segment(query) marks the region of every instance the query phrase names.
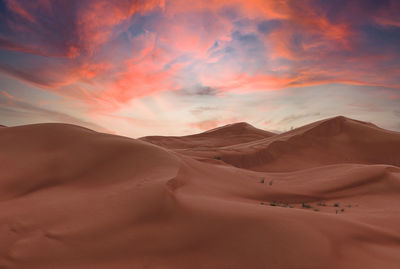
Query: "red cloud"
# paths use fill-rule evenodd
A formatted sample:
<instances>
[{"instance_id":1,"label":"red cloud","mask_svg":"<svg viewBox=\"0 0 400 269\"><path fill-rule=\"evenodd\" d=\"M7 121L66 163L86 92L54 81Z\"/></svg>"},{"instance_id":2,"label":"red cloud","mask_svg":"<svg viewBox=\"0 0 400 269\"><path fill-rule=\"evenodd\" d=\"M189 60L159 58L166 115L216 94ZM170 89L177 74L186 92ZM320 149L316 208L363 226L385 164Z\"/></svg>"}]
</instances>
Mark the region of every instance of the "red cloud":
<instances>
[{"instance_id":1,"label":"red cloud","mask_svg":"<svg viewBox=\"0 0 400 269\"><path fill-rule=\"evenodd\" d=\"M196 85L215 88L220 91L278 90L288 88L333 83L381 86L399 88L398 69L393 68L393 59L400 56L386 50L375 51L371 49L364 52L357 20L366 20L384 27L395 27L400 25L396 12L400 5L393 0L390 6L376 11L363 11L363 17L353 18L346 14L332 18L314 1L300 1L231 0L189 1L185 0L163 1L156 0L144 1L119 0L115 1L98 0L78 1L48 1L6 0L7 8L11 15L2 21L10 30L0 37L0 47L4 50L11 51L26 60L17 65L11 60L0 64L1 71L24 81L28 81L43 89L80 100L98 109L115 110L134 99L162 91L179 89ZM134 16L152 22L142 27L140 36L133 37L130 29ZM120 42L125 58L117 63L106 45ZM257 23L277 19L280 26L267 33L259 33ZM147 18L151 12L158 12L155 18ZM235 41L234 32L240 32ZM52 21L55 25L49 25L47 21ZM24 54L37 57L25 57ZM352 6L351 11L358 9Z\"/></svg>"}]
</instances>

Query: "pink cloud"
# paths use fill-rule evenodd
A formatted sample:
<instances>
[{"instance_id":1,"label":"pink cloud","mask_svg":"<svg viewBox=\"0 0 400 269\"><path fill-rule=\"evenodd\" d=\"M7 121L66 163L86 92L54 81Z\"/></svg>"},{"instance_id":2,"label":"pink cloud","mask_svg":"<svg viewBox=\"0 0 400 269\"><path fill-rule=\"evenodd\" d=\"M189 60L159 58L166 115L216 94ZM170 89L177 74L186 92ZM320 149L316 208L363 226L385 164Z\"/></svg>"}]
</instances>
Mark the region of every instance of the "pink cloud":
<instances>
[{"instance_id":1,"label":"pink cloud","mask_svg":"<svg viewBox=\"0 0 400 269\"><path fill-rule=\"evenodd\" d=\"M30 59L17 67L10 63L0 64L0 70L16 78L33 84L42 89L81 101L97 111L116 111L133 100L165 91L172 91L199 85L214 88L220 92L237 91L241 92L281 90L286 88L338 83L400 88L394 69L386 65L393 57L393 52L358 53L359 35L353 21L348 19L333 20L312 1L268 1L258 0L206 1L131 1L127 0L111 1L76 1L77 10L73 10L67 2L42 1L7 0L7 8L18 20L7 19L5 23L12 29L8 36L0 36L1 49L42 56L45 64L38 64L35 59ZM398 6L394 0L389 8L384 8L370 16L372 21L382 26L397 26L399 22L394 11ZM122 48L130 47L123 52L125 59L117 62L107 46L113 42L120 42ZM135 16L144 20L153 20L149 25L145 25L137 37L129 31ZM279 19L279 26L266 34L259 33L257 26L260 22ZM54 28L64 32L56 33L45 23L49 20L62 23ZM153 11L157 13L156 18L149 18ZM235 41L234 32L240 33ZM41 13L35 12L39 6Z\"/></svg>"},{"instance_id":2,"label":"pink cloud","mask_svg":"<svg viewBox=\"0 0 400 269\"><path fill-rule=\"evenodd\" d=\"M2 90L1 92L3 96L4 96L10 100L14 99L15 97L7 92L7 91Z\"/></svg>"}]
</instances>

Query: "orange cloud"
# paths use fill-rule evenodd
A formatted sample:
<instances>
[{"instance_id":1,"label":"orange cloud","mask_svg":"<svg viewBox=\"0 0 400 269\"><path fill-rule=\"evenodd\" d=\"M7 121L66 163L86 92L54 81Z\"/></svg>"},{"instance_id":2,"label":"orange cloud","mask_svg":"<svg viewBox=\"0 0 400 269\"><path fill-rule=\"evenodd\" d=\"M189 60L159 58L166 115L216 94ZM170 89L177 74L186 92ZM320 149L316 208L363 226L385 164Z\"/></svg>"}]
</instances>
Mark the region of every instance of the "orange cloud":
<instances>
[{"instance_id":1,"label":"orange cloud","mask_svg":"<svg viewBox=\"0 0 400 269\"><path fill-rule=\"evenodd\" d=\"M13 50L18 57L26 59L17 65L13 59L0 65L0 70L14 77L33 84L47 91L77 99L93 107L107 111L116 110L135 99L163 91L183 89L187 87L210 87L220 92L233 91L247 92L273 90L331 83L342 83L358 85L371 85L398 88L399 84L395 76L396 69L390 63L394 53L384 50L370 54L371 48L360 54L356 46L362 46L365 40L361 40L359 30L350 19L333 19L314 1L266 0L217 0L203 1L185 0L163 1L159 0L141 1L120 0L116 1L78 1L70 2L7 0L7 6L12 16L4 21L11 32L0 37L0 45L3 50ZM387 28L398 25L398 20L394 11L399 6L393 1L390 9L386 8L370 16L371 21ZM279 26L266 33L260 33L259 24L274 19L279 21ZM136 34L131 33L132 26L140 28ZM47 21L54 21L55 26L49 26ZM113 54L122 54L121 61ZM25 57L23 53L37 57ZM42 12L36 11L37 5Z\"/></svg>"},{"instance_id":2,"label":"orange cloud","mask_svg":"<svg viewBox=\"0 0 400 269\"><path fill-rule=\"evenodd\" d=\"M1 91L2 95L3 95L7 98L10 99L14 99L14 96L3 90Z\"/></svg>"},{"instance_id":3,"label":"orange cloud","mask_svg":"<svg viewBox=\"0 0 400 269\"><path fill-rule=\"evenodd\" d=\"M163 6L163 1L159 0L139 1L111 1L101 0L99 1L91 1L84 9L80 10L77 22L80 42L84 44L84 48L90 53L98 46L100 46L106 42L113 33L113 28L130 18L134 13L142 13L155 8Z\"/></svg>"},{"instance_id":4,"label":"orange cloud","mask_svg":"<svg viewBox=\"0 0 400 269\"><path fill-rule=\"evenodd\" d=\"M36 21L36 19L25 9L20 5L19 1L15 0L6 0L6 4L9 9L13 11L13 12L31 23L35 23Z\"/></svg>"}]
</instances>

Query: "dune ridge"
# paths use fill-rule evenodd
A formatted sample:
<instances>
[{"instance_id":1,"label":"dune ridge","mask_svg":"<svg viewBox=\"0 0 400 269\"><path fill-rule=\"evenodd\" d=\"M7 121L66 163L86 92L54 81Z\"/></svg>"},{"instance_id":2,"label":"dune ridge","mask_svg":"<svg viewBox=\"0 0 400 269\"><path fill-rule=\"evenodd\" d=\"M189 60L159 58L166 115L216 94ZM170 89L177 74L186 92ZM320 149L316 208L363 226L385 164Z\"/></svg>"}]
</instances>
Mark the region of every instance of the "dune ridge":
<instances>
[{"instance_id":1,"label":"dune ridge","mask_svg":"<svg viewBox=\"0 0 400 269\"><path fill-rule=\"evenodd\" d=\"M245 122L240 122L238 123L230 124L212 129L198 134L177 137L175 136L150 136L139 138L140 140L168 148L173 149L201 148L216 147L222 147L253 141L257 141L261 139L271 137L276 135L274 133L259 129ZM226 139L228 135L230 139Z\"/></svg>"},{"instance_id":2,"label":"dune ridge","mask_svg":"<svg viewBox=\"0 0 400 269\"><path fill-rule=\"evenodd\" d=\"M263 139L226 146L210 145L207 149L187 148L179 151L184 154L206 160L212 157L217 157L227 163L237 167L259 171L291 171L338 163L386 164L400 166L400 156L398 152L400 145L400 133L382 129L370 123L354 120L339 116L310 124L285 133L275 135Z\"/></svg>"},{"instance_id":3,"label":"dune ridge","mask_svg":"<svg viewBox=\"0 0 400 269\"><path fill-rule=\"evenodd\" d=\"M341 117L336 117L310 124L282 134L273 134L257 129L246 123L233 124L191 136L177 137L148 137L136 139L100 133L82 127L66 124L40 124L0 128L0 268L246 268L399 268L400 264L400 161L400 134L382 129L372 124Z\"/></svg>"}]
</instances>

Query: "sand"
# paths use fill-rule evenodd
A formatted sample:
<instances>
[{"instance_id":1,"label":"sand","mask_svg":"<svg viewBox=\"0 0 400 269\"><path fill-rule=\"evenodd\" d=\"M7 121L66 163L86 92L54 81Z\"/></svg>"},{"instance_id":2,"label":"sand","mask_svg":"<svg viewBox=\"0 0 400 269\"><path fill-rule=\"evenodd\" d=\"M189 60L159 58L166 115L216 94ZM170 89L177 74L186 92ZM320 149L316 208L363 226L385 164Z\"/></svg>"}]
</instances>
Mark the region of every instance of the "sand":
<instances>
[{"instance_id":1,"label":"sand","mask_svg":"<svg viewBox=\"0 0 400 269\"><path fill-rule=\"evenodd\" d=\"M281 134L275 134L257 129L246 123L228 125L196 135L181 137L148 137L136 139L100 133L77 126L65 124L40 124L0 128L0 268L253 268L400 268L400 133L384 130L374 125L341 117L336 117L318 122Z\"/></svg>"}]
</instances>

